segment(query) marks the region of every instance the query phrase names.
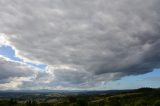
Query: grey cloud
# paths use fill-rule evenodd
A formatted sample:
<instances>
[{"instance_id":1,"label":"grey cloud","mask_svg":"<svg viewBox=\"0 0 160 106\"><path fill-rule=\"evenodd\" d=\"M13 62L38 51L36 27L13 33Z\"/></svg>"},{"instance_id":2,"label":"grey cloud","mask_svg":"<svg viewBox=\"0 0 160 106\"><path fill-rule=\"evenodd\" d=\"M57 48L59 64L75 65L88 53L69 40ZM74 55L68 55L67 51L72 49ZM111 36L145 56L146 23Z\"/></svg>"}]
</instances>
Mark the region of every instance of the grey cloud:
<instances>
[{"instance_id":1,"label":"grey cloud","mask_svg":"<svg viewBox=\"0 0 160 106\"><path fill-rule=\"evenodd\" d=\"M0 87L1 89L1 85L12 82L13 81L19 79L19 82L21 78L22 80L22 81L26 79L29 80L29 78L36 76L36 74L38 71L38 69L36 69L27 65L23 63L13 61L9 59L5 58L1 56L0 57ZM16 81L15 82L16 84Z\"/></svg>"},{"instance_id":2,"label":"grey cloud","mask_svg":"<svg viewBox=\"0 0 160 106\"><path fill-rule=\"evenodd\" d=\"M74 89L90 89L94 88L98 86L102 86L107 81L116 80L123 76L121 73L112 73L106 74L96 75L86 72L80 71L76 71L72 69L69 70L65 69L56 69L48 68L49 72L39 72L35 79L33 79L29 81L24 81L22 85L18 87L20 87L22 89L71 89L69 90Z\"/></svg>"},{"instance_id":3,"label":"grey cloud","mask_svg":"<svg viewBox=\"0 0 160 106\"><path fill-rule=\"evenodd\" d=\"M127 0L83 0L79 1L71 0L40 0L36 1L30 0L5 0L0 1L0 32L6 34L7 38L11 46L15 47L18 56L22 57L25 61L36 61L52 66L61 66L65 65L71 68L76 68L76 72L70 72L70 70L53 72L57 78L57 82L62 80L73 84L78 83L82 84L87 81L100 79L105 81L113 79L118 79L122 76L143 74L151 71L155 68L159 68L160 66L159 50L160 36L160 14L159 8L160 0L133 0L135 1ZM121 73L121 75L109 79L105 78L107 74L110 75L116 73Z\"/></svg>"}]
</instances>

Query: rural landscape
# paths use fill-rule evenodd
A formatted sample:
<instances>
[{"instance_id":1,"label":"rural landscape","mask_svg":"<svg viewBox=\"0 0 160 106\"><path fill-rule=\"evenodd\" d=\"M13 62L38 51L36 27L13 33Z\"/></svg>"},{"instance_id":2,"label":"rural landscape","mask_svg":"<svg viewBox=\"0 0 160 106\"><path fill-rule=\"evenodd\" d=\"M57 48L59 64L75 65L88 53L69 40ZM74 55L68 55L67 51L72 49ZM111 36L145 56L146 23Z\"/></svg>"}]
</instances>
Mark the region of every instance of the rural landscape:
<instances>
[{"instance_id":1,"label":"rural landscape","mask_svg":"<svg viewBox=\"0 0 160 106\"><path fill-rule=\"evenodd\" d=\"M144 88L139 88L141 89L129 90L121 90L101 91L42 91L44 92L40 91L17 91L19 92L13 91L8 91L8 94L5 90L5 92L0 92L0 106L160 106L160 89Z\"/></svg>"}]
</instances>

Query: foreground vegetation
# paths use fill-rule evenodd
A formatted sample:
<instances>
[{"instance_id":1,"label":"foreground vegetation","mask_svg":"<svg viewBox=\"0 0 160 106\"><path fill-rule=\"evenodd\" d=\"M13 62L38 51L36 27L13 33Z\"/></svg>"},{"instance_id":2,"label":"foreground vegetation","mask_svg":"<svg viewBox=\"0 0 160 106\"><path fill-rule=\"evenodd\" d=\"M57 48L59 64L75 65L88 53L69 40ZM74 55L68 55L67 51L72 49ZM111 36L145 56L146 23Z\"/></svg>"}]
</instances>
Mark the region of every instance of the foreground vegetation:
<instances>
[{"instance_id":1,"label":"foreground vegetation","mask_svg":"<svg viewBox=\"0 0 160 106\"><path fill-rule=\"evenodd\" d=\"M55 97L43 98L28 98L28 99L20 97L21 98L7 99L8 98L2 99L0 101L0 106L160 106L160 89L143 88L136 90L132 90L124 92L120 92L107 94L80 94L76 95L72 94L56 98Z\"/></svg>"}]
</instances>

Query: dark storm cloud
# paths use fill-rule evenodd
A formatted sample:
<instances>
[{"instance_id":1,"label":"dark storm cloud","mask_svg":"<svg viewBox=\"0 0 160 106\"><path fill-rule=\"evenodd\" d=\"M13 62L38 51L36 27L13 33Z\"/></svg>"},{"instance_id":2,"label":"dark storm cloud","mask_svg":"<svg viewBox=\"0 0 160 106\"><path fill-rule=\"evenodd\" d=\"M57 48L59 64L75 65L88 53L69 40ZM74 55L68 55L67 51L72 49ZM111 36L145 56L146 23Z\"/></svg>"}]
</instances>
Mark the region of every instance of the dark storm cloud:
<instances>
[{"instance_id":1,"label":"dark storm cloud","mask_svg":"<svg viewBox=\"0 0 160 106\"><path fill-rule=\"evenodd\" d=\"M22 58L26 61L38 62L46 64L50 67L54 67L51 72L53 76L48 77L51 84L56 83L63 85L77 85L85 84L89 86L93 83L118 79L124 76L143 74L151 71L155 68L160 68L160 52L159 48L160 42L160 15L159 0L133 0L135 1L127 0L83 0L79 1L73 0L39 0L35 1L31 0L0 0L0 32L5 34L10 46L14 47L18 56ZM41 76L40 79L46 78L45 76Z\"/></svg>"}]
</instances>

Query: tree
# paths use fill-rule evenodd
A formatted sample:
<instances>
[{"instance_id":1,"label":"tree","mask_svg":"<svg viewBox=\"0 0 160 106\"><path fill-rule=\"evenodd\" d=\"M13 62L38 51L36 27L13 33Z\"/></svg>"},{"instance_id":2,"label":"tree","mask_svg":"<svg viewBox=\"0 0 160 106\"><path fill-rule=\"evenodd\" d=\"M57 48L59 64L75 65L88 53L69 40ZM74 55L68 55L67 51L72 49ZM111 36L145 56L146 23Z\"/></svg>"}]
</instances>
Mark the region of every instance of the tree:
<instances>
[{"instance_id":1,"label":"tree","mask_svg":"<svg viewBox=\"0 0 160 106\"><path fill-rule=\"evenodd\" d=\"M88 104L87 100L85 99L78 99L77 102L78 105L81 106L87 106Z\"/></svg>"},{"instance_id":2,"label":"tree","mask_svg":"<svg viewBox=\"0 0 160 106\"><path fill-rule=\"evenodd\" d=\"M15 106L17 103L17 101L11 98L9 101L9 106Z\"/></svg>"},{"instance_id":3,"label":"tree","mask_svg":"<svg viewBox=\"0 0 160 106\"><path fill-rule=\"evenodd\" d=\"M158 100L156 101L155 102L153 106L160 106L160 100Z\"/></svg>"},{"instance_id":4,"label":"tree","mask_svg":"<svg viewBox=\"0 0 160 106\"><path fill-rule=\"evenodd\" d=\"M147 102L144 100L138 100L135 104L135 106L147 106Z\"/></svg>"},{"instance_id":5,"label":"tree","mask_svg":"<svg viewBox=\"0 0 160 106\"><path fill-rule=\"evenodd\" d=\"M69 102L73 103L77 101L77 98L73 96L68 96L68 98Z\"/></svg>"},{"instance_id":6,"label":"tree","mask_svg":"<svg viewBox=\"0 0 160 106\"><path fill-rule=\"evenodd\" d=\"M26 103L26 106L31 106L32 103L31 100L27 100L29 101L26 101L25 105Z\"/></svg>"},{"instance_id":7,"label":"tree","mask_svg":"<svg viewBox=\"0 0 160 106\"><path fill-rule=\"evenodd\" d=\"M38 106L37 102L33 100L31 104L33 106Z\"/></svg>"},{"instance_id":8,"label":"tree","mask_svg":"<svg viewBox=\"0 0 160 106\"><path fill-rule=\"evenodd\" d=\"M116 99L110 99L109 102L109 106L121 106L120 102Z\"/></svg>"}]
</instances>

